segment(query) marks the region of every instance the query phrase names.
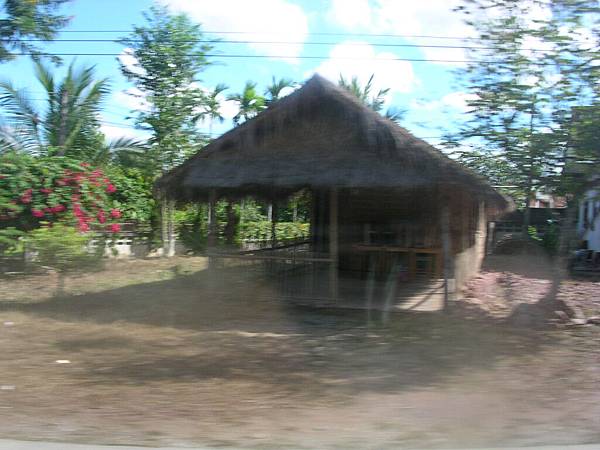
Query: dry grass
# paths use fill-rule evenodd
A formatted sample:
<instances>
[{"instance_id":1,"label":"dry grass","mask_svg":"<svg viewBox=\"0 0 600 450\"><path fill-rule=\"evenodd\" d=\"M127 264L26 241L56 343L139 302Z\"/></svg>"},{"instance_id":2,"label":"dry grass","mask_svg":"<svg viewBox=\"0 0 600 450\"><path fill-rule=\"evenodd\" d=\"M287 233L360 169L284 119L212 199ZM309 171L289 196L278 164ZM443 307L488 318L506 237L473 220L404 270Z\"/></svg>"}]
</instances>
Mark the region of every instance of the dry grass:
<instances>
[{"instance_id":1,"label":"dry grass","mask_svg":"<svg viewBox=\"0 0 600 450\"><path fill-rule=\"evenodd\" d=\"M69 295L54 297L45 293L35 299L36 282L3 281L3 299L10 300L0 311L0 432L1 437L151 445L230 445L259 448L375 448L513 445L600 442L599 328L529 332L440 314L396 315L388 326L373 324L367 328L363 312L303 310L281 302L269 284L250 273L224 269L211 278L205 270L187 274L204 266L202 258L183 258L173 261L147 261L114 265L66 285Z\"/></svg>"}]
</instances>

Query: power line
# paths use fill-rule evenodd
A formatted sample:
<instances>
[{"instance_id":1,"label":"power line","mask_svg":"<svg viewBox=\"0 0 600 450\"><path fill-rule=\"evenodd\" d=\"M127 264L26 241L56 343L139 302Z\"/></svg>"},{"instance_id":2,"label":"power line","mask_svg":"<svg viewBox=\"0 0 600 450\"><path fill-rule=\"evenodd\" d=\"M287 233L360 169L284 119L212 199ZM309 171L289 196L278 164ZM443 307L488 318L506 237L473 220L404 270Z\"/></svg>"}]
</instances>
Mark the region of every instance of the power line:
<instances>
[{"instance_id":1,"label":"power line","mask_svg":"<svg viewBox=\"0 0 600 450\"><path fill-rule=\"evenodd\" d=\"M422 38L439 39L462 40L478 40L478 38L459 36L437 35L400 34L390 33L367 33L321 32L309 32L305 35L316 36L341 36L384 37L388 38L392 37L401 38ZM250 30L239 31L229 30L201 30L205 34L241 35L255 34L268 35L287 35L287 32L272 32L261 30L252 31ZM136 30L89 30L61 30L61 33L132 33Z\"/></svg>"},{"instance_id":2,"label":"power line","mask_svg":"<svg viewBox=\"0 0 600 450\"><path fill-rule=\"evenodd\" d=\"M337 60L374 61L387 61L392 62L397 61L420 62L468 63L472 62L492 64L496 62L489 60L471 60L449 59L417 58L402 58L398 57L388 58L362 57L342 57L314 55L261 55L239 54L207 54L200 53L192 56L216 58L221 58L242 59L246 58L251 59L294 59L317 60L322 60L326 59ZM50 57L55 56L120 56L124 53L64 53L28 52L22 52L20 53L13 53L13 55L20 56L46 56ZM551 66L555 63L549 62L538 61L532 64L539 66ZM572 65L578 67L579 65L574 63L562 65Z\"/></svg>"},{"instance_id":3,"label":"power line","mask_svg":"<svg viewBox=\"0 0 600 450\"><path fill-rule=\"evenodd\" d=\"M483 39L476 37L440 35L416 34L379 33L360 33L338 32L307 32L306 35L311 36L365 37L382 38L434 39L447 40L472 41L481 41ZM250 30L239 31L229 30L202 30L203 34L241 35L250 35L254 34L280 36L289 34L286 32L272 32L261 30L252 31ZM61 33L122 33L131 34L136 30L129 30L61 30ZM573 41L576 42L587 43L581 41Z\"/></svg>"},{"instance_id":4,"label":"power line","mask_svg":"<svg viewBox=\"0 0 600 450\"><path fill-rule=\"evenodd\" d=\"M257 44L280 45L313 45L317 46L332 45L338 45L340 42L313 42L291 41L273 41L251 40L231 40L211 39L209 40L177 40L177 42L193 43L191 42L202 43L237 44ZM428 44L395 44L385 43L369 42L365 44L376 47L395 48L430 48L453 49L492 50L503 49L501 47L458 45ZM0 40L0 42L14 43L19 42L46 42L93 43L123 43L119 40L115 39L54 39L50 41L42 39L20 39L18 40ZM523 48L522 51L547 52L547 49L527 48ZM366 43L354 42L343 43L346 46L362 46ZM143 42L140 40L132 39L127 42Z\"/></svg>"}]
</instances>

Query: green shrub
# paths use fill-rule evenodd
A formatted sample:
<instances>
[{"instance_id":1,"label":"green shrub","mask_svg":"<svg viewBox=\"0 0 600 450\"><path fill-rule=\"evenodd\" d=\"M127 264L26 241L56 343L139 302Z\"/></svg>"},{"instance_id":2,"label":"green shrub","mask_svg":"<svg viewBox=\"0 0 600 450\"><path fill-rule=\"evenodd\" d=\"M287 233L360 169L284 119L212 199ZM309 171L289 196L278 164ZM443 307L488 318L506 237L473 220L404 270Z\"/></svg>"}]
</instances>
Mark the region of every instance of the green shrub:
<instances>
[{"instance_id":1,"label":"green shrub","mask_svg":"<svg viewBox=\"0 0 600 450\"><path fill-rule=\"evenodd\" d=\"M269 240L271 237L271 222L267 221L258 221L256 222L244 222L240 224L239 235L240 240ZM275 231L277 240L284 240L309 237L309 224L305 223L291 222L277 222Z\"/></svg>"},{"instance_id":2,"label":"green shrub","mask_svg":"<svg viewBox=\"0 0 600 450\"><path fill-rule=\"evenodd\" d=\"M60 223L56 223L51 226L45 226L28 233L25 239L27 248L35 254L34 263L41 266L49 266L61 273L72 271L90 269L100 265L104 245L98 245L94 252L89 250L90 235L78 232L75 228Z\"/></svg>"}]
</instances>

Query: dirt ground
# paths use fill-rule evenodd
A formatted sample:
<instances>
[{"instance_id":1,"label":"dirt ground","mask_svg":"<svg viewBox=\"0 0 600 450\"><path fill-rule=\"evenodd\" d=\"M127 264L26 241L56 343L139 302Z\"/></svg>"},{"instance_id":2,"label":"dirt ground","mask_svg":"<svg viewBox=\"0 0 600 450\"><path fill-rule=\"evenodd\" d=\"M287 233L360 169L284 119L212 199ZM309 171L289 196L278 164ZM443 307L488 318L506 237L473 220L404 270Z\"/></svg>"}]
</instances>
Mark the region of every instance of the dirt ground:
<instances>
[{"instance_id":1,"label":"dirt ground","mask_svg":"<svg viewBox=\"0 0 600 450\"><path fill-rule=\"evenodd\" d=\"M364 312L345 310L315 310L292 306L279 299L271 285L248 270L223 269L209 277L202 257L112 263L103 271L67 280L63 293L55 295L55 275L19 276L0 279L0 438L145 445L203 445L257 448L382 449L585 443L600 443L600 326L535 328L513 326L507 319L520 303L537 303L552 285L548 270L532 273L530 263L522 267L510 258L488 261L485 271L469 285L450 313L396 313L386 325L377 321L367 324ZM578 304L589 315L598 312L600 282L568 280L562 283L558 295Z\"/></svg>"}]
</instances>

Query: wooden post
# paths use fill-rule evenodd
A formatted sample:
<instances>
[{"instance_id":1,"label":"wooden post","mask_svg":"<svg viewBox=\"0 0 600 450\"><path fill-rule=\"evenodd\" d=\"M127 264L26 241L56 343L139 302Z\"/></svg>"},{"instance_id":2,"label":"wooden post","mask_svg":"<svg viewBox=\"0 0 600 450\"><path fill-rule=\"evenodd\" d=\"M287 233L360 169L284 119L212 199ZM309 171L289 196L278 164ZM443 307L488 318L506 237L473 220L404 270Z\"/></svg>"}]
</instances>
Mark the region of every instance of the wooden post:
<instances>
[{"instance_id":1,"label":"wooden post","mask_svg":"<svg viewBox=\"0 0 600 450\"><path fill-rule=\"evenodd\" d=\"M271 248L277 247L276 246L277 237L276 234L277 212L277 208L276 204L271 203L269 206L270 215L271 227Z\"/></svg>"},{"instance_id":2,"label":"wooden post","mask_svg":"<svg viewBox=\"0 0 600 450\"><path fill-rule=\"evenodd\" d=\"M317 209L316 211L317 205L317 197L315 191L311 189L311 195L310 216L309 235L311 246L309 250L313 252L316 251L316 227Z\"/></svg>"},{"instance_id":3,"label":"wooden post","mask_svg":"<svg viewBox=\"0 0 600 450\"><path fill-rule=\"evenodd\" d=\"M338 192L337 188L330 188L329 215L329 257L331 260L329 274L329 283L330 297L337 301L339 294L338 275L339 255L338 240L339 236L338 231Z\"/></svg>"},{"instance_id":4,"label":"wooden post","mask_svg":"<svg viewBox=\"0 0 600 450\"><path fill-rule=\"evenodd\" d=\"M452 261L450 237L450 218L448 205L448 201L443 201L442 206L440 225L441 229L442 250L443 256L444 295L444 310L449 306L450 294L450 287L449 285L452 273Z\"/></svg>"},{"instance_id":5,"label":"wooden post","mask_svg":"<svg viewBox=\"0 0 600 450\"><path fill-rule=\"evenodd\" d=\"M214 258L211 254L215 249L217 242L217 235L216 204L216 192L213 188L209 193L208 210L208 224L207 247L207 253L209 254L208 261L208 268L214 268L216 262Z\"/></svg>"}]
</instances>

